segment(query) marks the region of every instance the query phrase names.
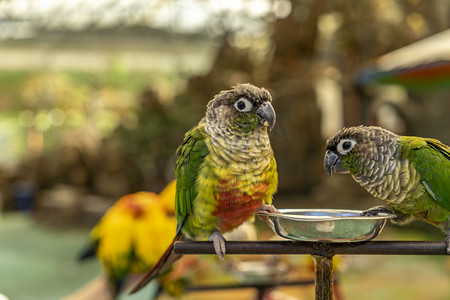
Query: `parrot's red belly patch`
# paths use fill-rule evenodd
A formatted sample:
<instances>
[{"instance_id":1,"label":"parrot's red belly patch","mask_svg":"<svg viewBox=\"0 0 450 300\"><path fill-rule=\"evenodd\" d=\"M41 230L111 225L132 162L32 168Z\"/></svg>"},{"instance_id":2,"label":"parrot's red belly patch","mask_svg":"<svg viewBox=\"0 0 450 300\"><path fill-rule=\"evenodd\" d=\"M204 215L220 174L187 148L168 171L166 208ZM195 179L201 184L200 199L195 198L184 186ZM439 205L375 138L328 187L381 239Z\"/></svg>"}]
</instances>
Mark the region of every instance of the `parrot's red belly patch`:
<instances>
[{"instance_id":1,"label":"parrot's red belly patch","mask_svg":"<svg viewBox=\"0 0 450 300\"><path fill-rule=\"evenodd\" d=\"M219 187L219 191L215 199L217 204L216 209L213 214L214 217L218 217L219 219L218 225L221 232L228 232L234 229L246 221L254 215L257 210L262 204L262 200L268 185L264 183L259 184L254 186L251 193L246 194L240 191L238 187L229 186L224 182L220 182L222 183Z\"/></svg>"}]
</instances>

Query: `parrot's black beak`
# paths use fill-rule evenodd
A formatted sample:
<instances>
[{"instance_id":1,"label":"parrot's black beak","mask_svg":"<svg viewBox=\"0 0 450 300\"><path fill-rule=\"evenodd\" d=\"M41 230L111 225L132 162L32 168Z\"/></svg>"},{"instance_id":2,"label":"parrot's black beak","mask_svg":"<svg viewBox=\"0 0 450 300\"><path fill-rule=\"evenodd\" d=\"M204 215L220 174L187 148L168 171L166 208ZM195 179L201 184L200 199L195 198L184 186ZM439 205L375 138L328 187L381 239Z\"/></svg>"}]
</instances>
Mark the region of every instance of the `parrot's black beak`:
<instances>
[{"instance_id":1,"label":"parrot's black beak","mask_svg":"<svg viewBox=\"0 0 450 300\"><path fill-rule=\"evenodd\" d=\"M342 165L342 161L338 155L332 151L331 150L327 150L324 159L324 165L325 169L329 176L331 176L333 172L342 174L344 173L348 173L349 171L345 169Z\"/></svg>"},{"instance_id":2,"label":"parrot's black beak","mask_svg":"<svg viewBox=\"0 0 450 300\"><path fill-rule=\"evenodd\" d=\"M270 102L265 102L257 109L256 113L258 117L259 121L260 124L266 127L269 127L270 130L272 130L275 124L276 120L276 116L275 111Z\"/></svg>"}]
</instances>

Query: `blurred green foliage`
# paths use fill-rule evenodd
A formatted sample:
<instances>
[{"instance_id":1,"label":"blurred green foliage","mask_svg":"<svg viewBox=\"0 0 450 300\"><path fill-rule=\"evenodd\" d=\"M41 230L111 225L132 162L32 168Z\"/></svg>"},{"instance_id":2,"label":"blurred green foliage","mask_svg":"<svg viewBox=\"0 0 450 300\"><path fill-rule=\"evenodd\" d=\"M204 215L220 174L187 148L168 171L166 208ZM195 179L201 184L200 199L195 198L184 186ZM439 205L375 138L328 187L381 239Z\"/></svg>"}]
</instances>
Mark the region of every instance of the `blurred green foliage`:
<instances>
[{"instance_id":1,"label":"blurred green foliage","mask_svg":"<svg viewBox=\"0 0 450 300\"><path fill-rule=\"evenodd\" d=\"M50 71L42 72L0 71L0 139L7 150L0 157L0 164L8 167L16 165L27 155L37 157L61 147L65 136L72 132L87 130L97 139L98 151L102 152L102 141L108 139L116 139L124 155L129 157L130 169L139 178L136 188L142 188L143 181L156 180L162 182L158 186L165 184L171 175L171 160L174 156L177 145L182 141L182 134L193 124L185 124L182 114L187 114L186 109L174 104L175 93L163 93L178 82L171 74L129 73L118 58L111 63L110 69L102 73L90 73L62 71L58 72Z\"/></svg>"}]
</instances>

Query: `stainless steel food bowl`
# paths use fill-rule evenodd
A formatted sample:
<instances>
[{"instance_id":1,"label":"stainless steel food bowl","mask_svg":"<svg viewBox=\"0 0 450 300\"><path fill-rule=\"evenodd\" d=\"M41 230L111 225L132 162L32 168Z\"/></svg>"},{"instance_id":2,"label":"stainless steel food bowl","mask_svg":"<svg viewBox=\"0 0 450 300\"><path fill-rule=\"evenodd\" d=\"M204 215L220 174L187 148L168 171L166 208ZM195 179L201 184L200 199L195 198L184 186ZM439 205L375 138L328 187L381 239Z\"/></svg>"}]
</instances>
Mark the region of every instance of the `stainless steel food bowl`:
<instances>
[{"instance_id":1,"label":"stainless steel food bowl","mask_svg":"<svg viewBox=\"0 0 450 300\"><path fill-rule=\"evenodd\" d=\"M339 242L353 242L370 240L377 236L383 228L387 219L396 218L395 214L380 213L374 216L360 216L361 210L322 209L280 209L278 213L258 212L258 215L267 217L270 227L280 236L288 239L304 241Z\"/></svg>"}]
</instances>

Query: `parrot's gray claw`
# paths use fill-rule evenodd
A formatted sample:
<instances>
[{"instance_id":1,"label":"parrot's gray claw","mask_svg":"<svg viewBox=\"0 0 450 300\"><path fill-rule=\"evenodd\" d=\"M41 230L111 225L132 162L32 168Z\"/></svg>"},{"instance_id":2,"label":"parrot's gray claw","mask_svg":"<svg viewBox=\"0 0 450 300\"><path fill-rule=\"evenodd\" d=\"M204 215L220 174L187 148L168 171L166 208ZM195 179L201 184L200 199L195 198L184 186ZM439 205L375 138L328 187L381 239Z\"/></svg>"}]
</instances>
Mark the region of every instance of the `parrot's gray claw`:
<instances>
[{"instance_id":1,"label":"parrot's gray claw","mask_svg":"<svg viewBox=\"0 0 450 300\"><path fill-rule=\"evenodd\" d=\"M364 211L360 213L360 216L368 216L368 217L372 216L376 216L381 213L387 213L391 214L392 212L384 206L380 205L381 206L376 206Z\"/></svg>"},{"instance_id":2,"label":"parrot's gray claw","mask_svg":"<svg viewBox=\"0 0 450 300\"><path fill-rule=\"evenodd\" d=\"M450 256L450 232L445 239L446 245L446 250L447 254L449 254Z\"/></svg>"},{"instance_id":3,"label":"parrot's gray claw","mask_svg":"<svg viewBox=\"0 0 450 300\"><path fill-rule=\"evenodd\" d=\"M272 205L263 204L258 208L257 213L259 212L272 213L281 213ZM270 227L272 226L271 222L267 216L263 215L257 214L258 218L263 221Z\"/></svg>"},{"instance_id":4,"label":"parrot's gray claw","mask_svg":"<svg viewBox=\"0 0 450 300\"><path fill-rule=\"evenodd\" d=\"M220 260L223 260L226 252L225 240L223 236L220 232L216 231L215 231L209 236L208 241L212 241L216 253Z\"/></svg>"},{"instance_id":5,"label":"parrot's gray claw","mask_svg":"<svg viewBox=\"0 0 450 300\"><path fill-rule=\"evenodd\" d=\"M279 211L272 205L262 204L264 205L262 205L258 208L257 212L261 212L274 213L279 213Z\"/></svg>"}]
</instances>

